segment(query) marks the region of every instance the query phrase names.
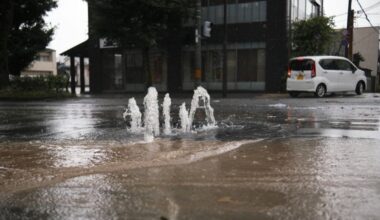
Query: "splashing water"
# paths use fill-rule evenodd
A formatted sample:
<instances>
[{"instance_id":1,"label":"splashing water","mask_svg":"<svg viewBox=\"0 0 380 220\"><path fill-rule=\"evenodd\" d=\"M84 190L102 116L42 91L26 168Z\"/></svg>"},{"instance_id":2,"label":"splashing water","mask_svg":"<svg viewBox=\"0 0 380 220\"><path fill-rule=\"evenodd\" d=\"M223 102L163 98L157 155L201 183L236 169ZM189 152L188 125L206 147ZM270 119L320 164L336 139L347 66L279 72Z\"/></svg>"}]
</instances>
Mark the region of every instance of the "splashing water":
<instances>
[{"instance_id":1,"label":"splashing water","mask_svg":"<svg viewBox=\"0 0 380 220\"><path fill-rule=\"evenodd\" d=\"M137 133L141 131L142 130L141 119L142 114L141 113L135 99L134 98L130 98L128 101L128 106L126 110L123 115L123 116L126 121L127 117L130 117L131 120L130 125L130 129L131 133Z\"/></svg>"},{"instance_id":2,"label":"splashing water","mask_svg":"<svg viewBox=\"0 0 380 220\"><path fill-rule=\"evenodd\" d=\"M171 125L170 123L171 119L170 114L171 100L169 95L168 92L165 96L163 103L163 108L164 126L164 134L166 135L170 135L171 133Z\"/></svg>"},{"instance_id":3,"label":"splashing water","mask_svg":"<svg viewBox=\"0 0 380 220\"><path fill-rule=\"evenodd\" d=\"M143 101L144 107L144 126L142 126L141 119L141 113L134 98L129 99L127 111L125 111L123 115L126 120L129 116L131 120L131 126L130 131L133 133L137 133L144 132L144 140L147 142L153 142L154 138L155 137L160 135L159 110L158 99L158 95L157 91L154 87L150 87ZM180 125L181 132L189 132L191 131L195 113L197 109L204 109L206 117L207 128L216 128L216 122L214 116L214 110L210 104L211 100L207 90L199 86L195 91L191 102L190 113L186 107L186 103L183 103L180 107L179 111ZM162 105L163 107L163 119L164 117L163 130L164 134L168 135L172 133L170 112L171 104L171 100L169 94L166 94Z\"/></svg>"},{"instance_id":4,"label":"splashing water","mask_svg":"<svg viewBox=\"0 0 380 220\"><path fill-rule=\"evenodd\" d=\"M193 98L191 103L191 107L189 115L189 129L191 129L193 123L194 117L196 110L202 108L205 110L207 126L209 127L213 127L217 124L216 123L214 116L214 110L211 106L210 102L211 102L210 96L207 91L207 90L200 86L194 91L194 93Z\"/></svg>"},{"instance_id":5,"label":"splashing water","mask_svg":"<svg viewBox=\"0 0 380 220\"><path fill-rule=\"evenodd\" d=\"M151 142L154 140L154 136L158 136L160 134L159 123L159 112L158 99L158 95L157 91L154 87L150 87L147 94L144 99L144 109L145 107L144 116L144 123L145 129L144 138L146 142Z\"/></svg>"},{"instance_id":6,"label":"splashing water","mask_svg":"<svg viewBox=\"0 0 380 220\"><path fill-rule=\"evenodd\" d=\"M190 131L189 120L189 114L186 108L186 103L184 103L180 106L179 115L181 123L181 128L182 132L188 132Z\"/></svg>"}]
</instances>

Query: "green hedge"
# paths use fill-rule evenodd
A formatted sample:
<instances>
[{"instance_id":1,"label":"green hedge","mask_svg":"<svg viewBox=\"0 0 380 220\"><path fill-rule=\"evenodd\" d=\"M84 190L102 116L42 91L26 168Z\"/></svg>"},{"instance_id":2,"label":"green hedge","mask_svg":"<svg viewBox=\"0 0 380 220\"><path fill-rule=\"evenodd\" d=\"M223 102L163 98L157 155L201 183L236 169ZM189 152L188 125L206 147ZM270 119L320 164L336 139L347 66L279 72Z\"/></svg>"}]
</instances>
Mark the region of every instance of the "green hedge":
<instances>
[{"instance_id":1,"label":"green hedge","mask_svg":"<svg viewBox=\"0 0 380 220\"><path fill-rule=\"evenodd\" d=\"M64 76L56 76L50 75L46 77L42 76L34 77L16 77L15 79L10 82L10 88L15 91L54 91L57 93L64 91L64 89L66 89L69 82L68 78Z\"/></svg>"},{"instance_id":2,"label":"green hedge","mask_svg":"<svg viewBox=\"0 0 380 220\"><path fill-rule=\"evenodd\" d=\"M65 76L56 76L48 75L50 76L26 77L17 77L10 81L10 85L6 88L0 91L0 99L20 99L22 100L26 99L39 99L59 97L71 97L67 90L69 83L69 79Z\"/></svg>"}]
</instances>

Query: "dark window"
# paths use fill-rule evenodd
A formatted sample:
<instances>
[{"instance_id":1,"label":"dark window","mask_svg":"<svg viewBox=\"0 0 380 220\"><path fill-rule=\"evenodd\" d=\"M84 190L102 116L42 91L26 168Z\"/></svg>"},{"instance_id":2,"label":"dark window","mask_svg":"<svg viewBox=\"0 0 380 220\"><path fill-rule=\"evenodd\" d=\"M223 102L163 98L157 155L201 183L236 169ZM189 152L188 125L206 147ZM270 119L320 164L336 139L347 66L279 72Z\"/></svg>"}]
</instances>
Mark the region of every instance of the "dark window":
<instances>
[{"instance_id":1,"label":"dark window","mask_svg":"<svg viewBox=\"0 0 380 220\"><path fill-rule=\"evenodd\" d=\"M350 71L352 70L351 65L350 63L344 60L336 60L336 65L337 63L338 70Z\"/></svg>"},{"instance_id":2,"label":"dark window","mask_svg":"<svg viewBox=\"0 0 380 220\"><path fill-rule=\"evenodd\" d=\"M40 54L39 56L38 54L36 60L44 62L48 62L52 61L52 57L50 55L46 54Z\"/></svg>"},{"instance_id":3,"label":"dark window","mask_svg":"<svg viewBox=\"0 0 380 220\"><path fill-rule=\"evenodd\" d=\"M262 22L266 21L266 17L267 3L266 1L241 1L238 3L232 3L227 5L227 11L228 9L227 18L227 22L232 24L233 23L245 23L258 22ZM210 1L208 5L206 3L202 9L202 19L213 22L215 24L223 24L224 12L224 8L223 1Z\"/></svg>"},{"instance_id":4,"label":"dark window","mask_svg":"<svg viewBox=\"0 0 380 220\"><path fill-rule=\"evenodd\" d=\"M202 76L206 75L207 75L208 82L209 81L220 81L222 80L223 66L223 55L222 50L211 50L203 53L203 59L204 57L203 64L203 72ZM202 77L202 81L206 80Z\"/></svg>"},{"instance_id":5,"label":"dark window","mask_svg":"<svg viewBox=\"0 0 380 220\"><path fill-rule=\"evenodd\" d=\"M303 59L301 60L292 60L290 63L290 68L291 70L300 71L308 71L312 70L314 62L313 60L307 59Z\"/></svg>"},{"instance_id":6,"label":"dark window","mask_svg":"<svg viewBox=\"0 0 380 220\"><path fill-rule=\"evenodd\" d=\"M258 67L257 62L257 50L238 50L238 62L237 81L243 82L241 81L257 81L257 71Z\"/></svg>"},{"instance_id":7,"label":"dark window","mask_svg":"<svg viewBox=\"0 0 380 220\"><path fill-rule=\"evenodd\" d=\"M126 79L127 83L143 83L144 81L143 61L142 54L141 52L138 52L134 53L127 53L126 58Z\"/></svg>"},{"instance_id":8,"label":"dark window","mask_svg":"<svg viewBox=\"0 0 380 220\"><path fill-rule=\"evenodd\" d=\"M335 59L324 59L319 62L319 63L323 69L328 70L336 70L353 71L357 69L349 62L345 60Z\"/></svg>"},{"instance_id":9,"label":"dark window","mask_svg":"<svg viewBox=\"0 0 380 220\"><path fill-rule=\"evenodd\" d=\"M338 70L338 68L336 64L335 60L331 59L324 59L319 62L319 63L322 68L326 70Z\"/></svg>"},{"instance_id":10,"label":"dark window","mask_svg":"<svg viewBox=\"0 0 380 220\"><path fill-rule=\"evenodd\" d=\"M106 76L108 77L104 77L102 83L104 88L107 89L113 89L113 82L114 64L114 55L112 52L106 51L102 54L102 62L103 72L106 73L113 73ZM113 76L110 76L111 75Z\"/></svg>"},{"instance_id":11,"label":"dark window","mask_svg":"<svg viewBox=\"0 0 380 220\"><path fill-rule=\"evenodd\" d=\"M163 57L160 55L158 54L151 57L153 64L152 69L153 67L153 82L156 83L161 83L163 79Z\"/></svg>"},{"instance_id":12,"label":"dark window","mask_svg":"<svg viewBox=\"0 0 380 220\"><path fill-rule=\"evenodd\" d=\"M114 57L114 74L110 74L113 79L112 80L114 84L113 87L116 89L122 89L123 87L123 58L122 54L115 54Z\"/></svg>"}]
</instances>

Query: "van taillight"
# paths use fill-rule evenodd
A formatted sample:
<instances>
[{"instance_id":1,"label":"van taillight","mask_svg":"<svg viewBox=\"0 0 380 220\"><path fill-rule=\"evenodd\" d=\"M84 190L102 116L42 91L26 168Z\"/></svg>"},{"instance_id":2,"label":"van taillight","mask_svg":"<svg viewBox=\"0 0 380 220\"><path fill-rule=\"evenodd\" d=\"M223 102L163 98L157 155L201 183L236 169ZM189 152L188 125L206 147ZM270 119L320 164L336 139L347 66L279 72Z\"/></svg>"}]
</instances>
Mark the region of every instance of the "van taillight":
<instances>
[{"instance_id":1,"label":"van taillight","mask_svg":"<svg viewBox=\"0 0 380 220\"><path fill-rule=\"evenodd\" d=\"M291 78L291 69L289 64L288 68L288 72L287 75L288 73L288 78Z\"/></svg>"},{"instance_id":2,"label":"van taillight","mask_svg":"<svg viewBox=\"0 0 380 220\"><path fill-rule=\"evenodd\" d=\"M311 72L311 76L312 78L316 77L316 67L315 62L313 62Z\"/></svg>"}]
</instances>

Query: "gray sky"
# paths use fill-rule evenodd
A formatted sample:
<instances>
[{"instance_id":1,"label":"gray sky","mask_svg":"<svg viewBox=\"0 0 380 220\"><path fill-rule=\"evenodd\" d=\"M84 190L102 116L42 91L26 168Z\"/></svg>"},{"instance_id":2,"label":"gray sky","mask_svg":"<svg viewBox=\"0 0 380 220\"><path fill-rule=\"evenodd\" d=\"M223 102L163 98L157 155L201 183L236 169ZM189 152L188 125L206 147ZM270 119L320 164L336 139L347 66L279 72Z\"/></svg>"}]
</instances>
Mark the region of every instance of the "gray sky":
<instances>
[{"instance_id":1,"label":"gray sky","mask_svg":"<svg viewBox=\"0 0 380 220\"><path fill-rule=\"evenodd\" d=\"M336 27L340 28L342 27L346 27L347 22L348 0L324 0L325 7L325 12L326 16L335 16L335 23ZM370 21L375 26L380 26L380 0L359 0L359 1L367 13ZM361 13L355 13L355 22L354 27L365 27L370 26L368 22L365 18L365 15L361 11L357 0L352 0L352 8L356 11L360 11Z\"/></svg>"},{"instance_id":2,"label":"gray sky","mask_svg":"<svg viewBox=\"0 0 380 220\"><path fill-rule=\"evenodd\" d=\"M56 27L54 38L48 47L57 50L57 55L62 52L86 40L88 31L88 26L87 3L83 0L58 0L58 7L48 14L46 18L47 22ZM324 0L326 16L335 16L335 24L338 29L346 26L348 4L348 0ZM359 0L365 10L368 14L370 20L374 26L380 26L380 0ZM367 22L363 13L356 13L355 27L362 27L369 26L369 23ZM356 11L360 10L357 0L353 0L352 8ZM367 8L373 6L375 7Z\"/></svg>"},{"instance_id":3,"label":"gray sky","mask_svg":"<svg viewBox=\"0 0 380 220\"><path fill-rule=\"evenodd\" d=\"M58 7L47 14L46 21L52 25L56 27L55 33L51 42L48 47L57 51L57 56L64 51L84 41L88 38L88 22L87 3L83 0L58 0Z\"/></svg>"}]
</instances>

